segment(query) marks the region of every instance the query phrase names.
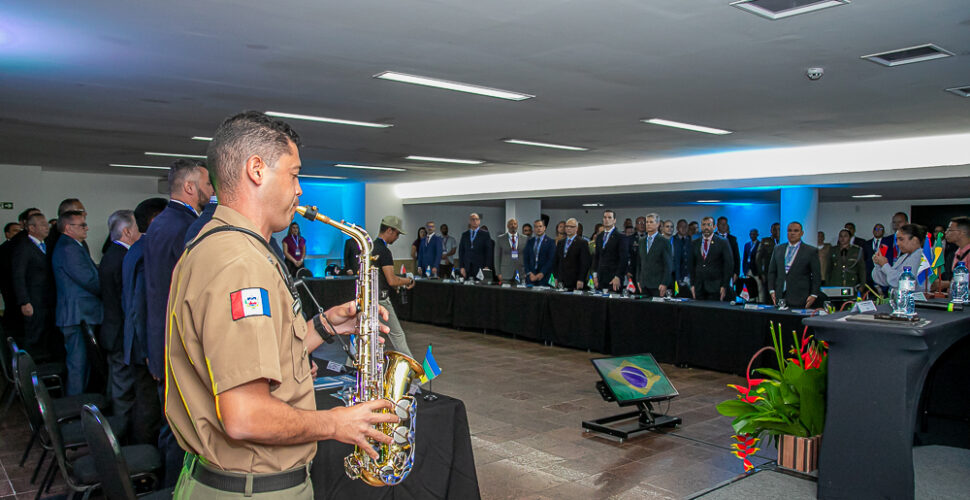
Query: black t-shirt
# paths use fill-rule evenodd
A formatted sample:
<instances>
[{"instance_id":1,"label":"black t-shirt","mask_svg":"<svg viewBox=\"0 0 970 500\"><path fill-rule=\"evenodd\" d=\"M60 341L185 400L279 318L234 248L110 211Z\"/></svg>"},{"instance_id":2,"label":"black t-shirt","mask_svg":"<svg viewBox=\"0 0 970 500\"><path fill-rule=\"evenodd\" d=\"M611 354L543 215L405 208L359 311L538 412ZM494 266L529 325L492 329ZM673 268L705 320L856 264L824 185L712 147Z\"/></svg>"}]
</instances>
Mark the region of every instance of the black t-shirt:
<instances>
[{"instance_id":1,"label":"black t-shirt","mask_svg":"<svg viewBox=\"0 0 970 500\"><path fill-rule=\"evenodd\" d=\"M390 289L383 271L383 267L390 266L393 268L394 262L392 254L385 241L379 238L374 241L374 245L372 255L377 257L375 264L378 270L379 292L380 299L384 299L388 297Z\"/></svg>"}]
</instances>

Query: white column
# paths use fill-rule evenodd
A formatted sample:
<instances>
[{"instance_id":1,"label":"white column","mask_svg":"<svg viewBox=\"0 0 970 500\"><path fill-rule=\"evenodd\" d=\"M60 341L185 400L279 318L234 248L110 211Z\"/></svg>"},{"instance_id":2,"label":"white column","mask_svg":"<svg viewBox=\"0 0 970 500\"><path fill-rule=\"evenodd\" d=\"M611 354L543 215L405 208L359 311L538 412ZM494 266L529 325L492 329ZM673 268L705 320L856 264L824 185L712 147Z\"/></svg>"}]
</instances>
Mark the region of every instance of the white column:
<instances>
[{"instance_id":1,"label":"white column","mask_svg":"<svg viewBox=\"0 0 970 500\"><path fill-rule=\"evenodd\" d=\"M505 231L505 225L509 219L513 218L517 219L520 230L523 224L527 223L531 224L540 217L541 207L541 200L531 199L510 199L505 201L505 220L502 221L502 230L495 233L500 234Z\"/></svg>"}]
</instances>

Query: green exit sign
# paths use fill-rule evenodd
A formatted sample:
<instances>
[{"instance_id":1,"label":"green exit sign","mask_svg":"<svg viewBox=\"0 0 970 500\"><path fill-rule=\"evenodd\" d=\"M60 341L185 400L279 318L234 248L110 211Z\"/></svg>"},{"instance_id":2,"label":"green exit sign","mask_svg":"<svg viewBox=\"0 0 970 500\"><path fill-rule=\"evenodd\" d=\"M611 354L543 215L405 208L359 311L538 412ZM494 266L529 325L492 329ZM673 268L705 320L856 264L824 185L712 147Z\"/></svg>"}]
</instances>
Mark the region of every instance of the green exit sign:
<instances>
[{"instance_id":1,"label":"green exit sign","mask_svg":"<svg viewBox=\"0 0 970 500\"><path fill-rule=\"evenodd\" d=\"M8 210L12 210L14 207L14 203L12 202L0 202L0 209Z\"/></svg>"}]
</instances>

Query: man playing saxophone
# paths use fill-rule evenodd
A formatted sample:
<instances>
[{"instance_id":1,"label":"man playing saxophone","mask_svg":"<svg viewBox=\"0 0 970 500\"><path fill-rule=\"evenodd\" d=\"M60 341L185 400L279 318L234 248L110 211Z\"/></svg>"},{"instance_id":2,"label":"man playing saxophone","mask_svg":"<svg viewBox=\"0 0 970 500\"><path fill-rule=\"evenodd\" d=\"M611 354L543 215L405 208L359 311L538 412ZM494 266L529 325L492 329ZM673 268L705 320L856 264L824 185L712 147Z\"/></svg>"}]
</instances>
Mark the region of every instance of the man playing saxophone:
<instances>
[{"instance_id":1,"label":"man playing saxophone","mask_svg":"<svg viewBox=\"0 0 970 500\"><path fill-rule=\"evenodd\" d=\"M174 498L313 498L309 467L319 440L332 439L359 446L373 458L378 457L368 439L387 444L392 439L374 428L374 424L399 422L388 401L380 399L345 408L316 411L308 354L323 342L323 336L354 333L357 311L354 301L334 308L305 322L299 298L283 266L267 244L272 233L288 227L299 199L300 138L287 124L257 112L245 112L228 118L217 130L208 149L208 163L218 181L220 203L211 220L187 246L172 275L166 326L165 414L181 447L188 452ZM381 308L380 314L386 322L388 313Z\"/></svg>"}]
</instances>

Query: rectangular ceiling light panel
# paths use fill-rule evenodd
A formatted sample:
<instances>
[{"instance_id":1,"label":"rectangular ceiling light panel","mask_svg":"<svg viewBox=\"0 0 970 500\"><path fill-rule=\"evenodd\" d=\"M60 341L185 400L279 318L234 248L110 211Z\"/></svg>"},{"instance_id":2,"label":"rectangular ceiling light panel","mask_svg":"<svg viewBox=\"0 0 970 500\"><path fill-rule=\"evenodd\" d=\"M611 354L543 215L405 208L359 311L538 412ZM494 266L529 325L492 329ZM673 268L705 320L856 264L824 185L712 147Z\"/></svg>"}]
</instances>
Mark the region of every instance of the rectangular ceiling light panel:
<instances>
[{"instance_id":1,"label":"rectangular ceiling light panel","mask_svg":"<svg viewBox=\"0 0 970 500\"><path fill-rule=\"evenodd\" d=\"M503 99L518 101L533 98L533 95L476 85L408 74L390 71L387 71L374 75L375 78L417 85L432 87L468 93Z\"/></svg>"},{"instance_id":2,"label":"rectangular ceiling light panel","mask_svg":"<svg viewBox=\"0 0 970 500\"><path fill-rule=\"evenodd\" d=\"M945 89L946 91L958 96L966 98L970 97L970 85L960 87L954 87Z\"/></svg>"},{"instance_id":3,"label":"rectangular ceiling light panel","mask_svg":"<svg viewBox=\"0 0 970 500\"><path fill-rule=\"evenodd\" d=\"M513 144L548 148L575 151L588 151L588 148L575 146L564 145L549 143L539 142L517 139L506 139L502 142Z\"/></svg>"},{"instance_id":4,"label":"rectangular ceiling light panel","mask_svg":"<svg viewBox=\"0 0 970 500\"><path fill-rule=\"evenodd\" d=\"M816 11L827 8L848 4L851 0L740 0L730 3L730 5L768 19L775 20Z\"/></svg>"},{"instance_id":5,"label":"rectangular ceiling light panel","mask_svg":"<svg viewBox=\"0 0 970 500\"><path fill-rule=\"evenodd\" d=\"M926 61L953 56L953 53L936 45L931 43L910 47L879 53L861 56L861 58L879 64L890 67Z\"/></svg>"},{"instance_id":6,"label":"rectangular ceiling light panel","mask_svg":"<svg viewBox=\"0 0 970 500\"><path fill-rule=\"evenodd\" d=\"M717 135L724 135L733 133L727 130L680 122L657 118L647 119L641 121L651 124L700 132Z\"/></svg>"},{"instance_id":7,"label":"rectangular ceiling light panel","mask_svg":"<svg viewBox=\"0 0 970 500\"><path fill-rule=\"evenodd\" d=\"M281 112L271 111L266 111L265 114L269 116L326 123L364 127L375 128L388 128L394 126L391 124L358 121L308 115Z\"/></svg>"},{"instance_id":8,"label":"rectangular ceiling light panel","mask_svg":"<svg viewBox=\"0 0 970 500\"><path fill-rule=\"evenodd\" d=\"M466 164L472 165L485 163L481 160L474 160L460 159L437 157L414 155L406 156L406 159L414 161L423 161L447 163Z\"/></svg>"}]
</instances>

